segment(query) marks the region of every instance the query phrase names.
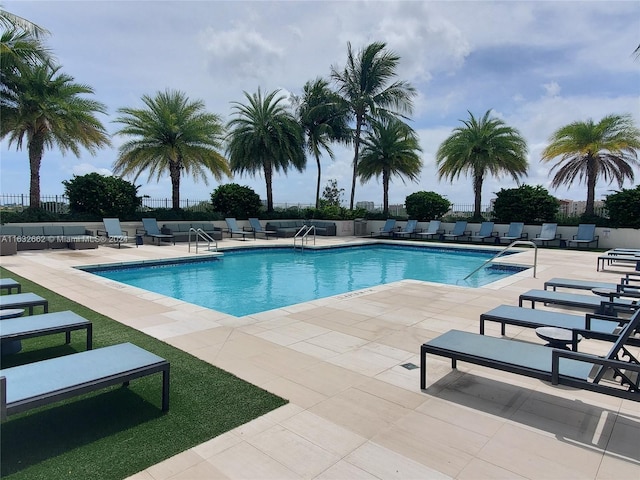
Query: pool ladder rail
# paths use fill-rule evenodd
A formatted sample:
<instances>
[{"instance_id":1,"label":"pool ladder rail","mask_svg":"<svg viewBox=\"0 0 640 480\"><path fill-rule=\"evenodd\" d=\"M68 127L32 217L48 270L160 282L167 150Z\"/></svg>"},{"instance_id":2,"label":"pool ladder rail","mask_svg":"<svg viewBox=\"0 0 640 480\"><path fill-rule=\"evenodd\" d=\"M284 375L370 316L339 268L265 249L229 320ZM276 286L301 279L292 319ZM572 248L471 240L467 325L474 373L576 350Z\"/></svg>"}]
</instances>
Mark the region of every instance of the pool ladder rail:
<instances>
[{"instance_id":1,"label":"pool ladder rail","mask_svg":"<svg viewBox=\"0 0 640 480\"><path fill-rule=\"evenodd\" d=\"M465 281L474 274L476 273L487 265L503 255L512 247L516 245L527 245L535 247L534 248L533 278L536 278L537 260L537 245L533 242L529 240L515 240L491 258L487 260L482 264L465 277L462 281Z\"/></svg>"},{"instance_id":2,"label":"pool ladder rail","mask_svg":"<svg viewBox=\"0 0 640 480\"><path fill-rule=\"evenodd\" d=\"M200 228L194 229L192 226L189 230L189 244L188 251L191 252L192 237L192 233L195 234L195 253L198 254L199 244L199 238L208 243L207 244L207 251L211 251L211 244L212 242L217 253L218 249L217 241L204 231Z\"/></svg>"},{"instance_id":3,"label":"pool ladder rail","mask_svg":"<svg viewBox=\"0 0 640 480\"><path fill-rule=\"evenodd\" d=\"M304 250L304 246L309 240L309 235L312 234L314 246L316 242L316 228L314 225L308 226L305 223L294 236L294 251L297 245L297 240L300 239L300 245L301 250Z\"/></svg>"}]
</instances>

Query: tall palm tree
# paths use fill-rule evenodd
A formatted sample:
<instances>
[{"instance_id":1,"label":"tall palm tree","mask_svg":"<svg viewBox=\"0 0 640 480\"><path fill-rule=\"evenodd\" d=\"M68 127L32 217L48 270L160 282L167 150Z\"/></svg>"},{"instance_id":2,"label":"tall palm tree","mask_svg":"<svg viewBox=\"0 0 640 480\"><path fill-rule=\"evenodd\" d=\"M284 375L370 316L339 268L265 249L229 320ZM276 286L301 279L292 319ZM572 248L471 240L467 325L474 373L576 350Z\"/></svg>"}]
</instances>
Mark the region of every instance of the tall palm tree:
<instances>
[{"instance_id":1,"label":"tall palm tree","mask_svg":"<svg viewBox=\"0 0 640 480\"><path fill-rule=\"evenodd\" d=\"M392 176L405 177L412 181L417 181L423 164L419 154L421 150L416 132L405 123L395 117L373 122L371 133L363 139L363 146L358 171L360 178L363 183L374 177L382 177L383 193L383 204L384 214L388 216L389 208L389 202L388 198L389 184Z\"/></svg>"},{"instance_id":2,"label":"tall palm tree","mask_svg":"<svg viewBox=\"0 0 640 480\"><path fill-rule=\"evenodd\" d=\"M0 104L0 115L2 119L0 130L1 139L8 136L10 146L15 141L17 149L21 149L25 138L30 164L30 207L35 208L40 207L40 168L45 149L57 147L64 155L68 150L80 158L80 147L85 147L92 155L99 148L110 144L109 136L95 113L106 113L106 107L101 103L80 96L84 94L94 94L93 89L86 85L75 83L73 77L59 72L60 68L46 63L34 66L26 64L21 65L19 75L15 77L16 90L5 92L6 96Z\"/></svg>"},{"instance_id":3,"label":"tall palm tree","mask_svg":"<svg viewBox=\"0 0 640 480\"><path fill-rule=\"evenodd\" d=\"M302 127L305 138L305 145L308 152L312 154L316 160L318 170L316 190L316 208L319 208L320 200L321 170L320 156L322 150L326 151L331 159L334 159L334 154L330 147L331 142L338 142L347 143L350 139L351 130L348 124L346 106L340 97L330 90L327 80L320 78L306 83L303 88L303 96L298 100L297 111L298 119Z\"/></svg>"},{"instance_id":4,"label":"tall palm tree","mask_svg":"<svg viewBox=\"0 0 640 480\"><path fill-rule=\"evenodd\" d=\"M42 37L49 34L47 30L23 18L8 12L0 6L0 25L4 27L0 35L0 102L4 103L17 93L16 77L20 74L19 67L23 64L32 65L43 64L51 61L50 49L42 42Z\"/></svg>"},{"instance_id":5,"label":"tall palm tree","mask_svg":"<svg viewBox=\"0 0 640 480\"><path fill-rule=\"evenodd\" d=\"M39 38L46 35L49 35L50 32L44 28L24 18L6 11L1 3L0 6L0 25L9 30L18 29L36 38Z\"/></svg>"},{"instance_id":6,"label":"tall palm tree","mask_svg":"<svg viewBox=\"0 0 640 480\"><path fill-rule=\"evenodd\" d=\"M411 100L416 94L415 90L408 82L402 81L389 82L397 75L396 71L400 57L386 49L386 43L374 42L361 50L356 57L349 42L348 46L347 65L341 72L335 67L331 67L331 76L338 88L338 92L348 105L351 119L355 120L354 143L353 174L350 201L350 210L354 205L356 178L358 174L359 149L363 130L370 123L372 118L381 117L391 114L411 114L413 105Z\"/></svg>"},{"instance_id":7,"label":"tall palm tree","mask_svg":"<svg viewBox=\"0 0 640 480\"><path fill-rule=\"evenodd\" d=\"M526 176L528 167L526 142L517 130L506 125L501 119L491 118L489 109L482 118L477 119L469 112L470 118L466 120L461 120L464 126L455 128L450 136L440 145L436 154L436 160L439 178L447 178L452 182L463 173L473 176L474 203L474 218L481 218L481 202L482 188L485 177L489 174L498 177L504 173L509 174L518 184L522 176Z\"/></svg>"},{"instance_id":8,"label":"tall palm tree","mask_svg":"<svg viewBox=\"0 0 640 480\"><path fill-rule=\"evenodd\" d=\"M274 91L263 97L259 88L257 93L250 95L244 91L248 104L234 103L234 117L227 125L230 130L227 151L233 172L255 174L262 171L265 180L267 199L267 211L273 211L273 197L272 186L273 172L282 170L286 174L291 166L302 172L307 164L303 148L304 140L301 126L283 104L285 96L276 97L280 90Z\"/></svg>"},{"instance_id":9,"label":"tall palm tree","mask_svg":"<svg viewBox=\"0 0 640 480\"><path fill-rule=\"evenodd\" d=\"M121 114L115 121L125 126L115 134L127 136L132 138L119 148L119 155L114 165L114 173L125 175L134 174L134 181L143 171L148 171L150 180L155 176L157 181L168 171L172 187L172 209L180 209L180 180L183 175L190 175L196 180L201 180L208 186L207 174L211 173L216 180L221 180L224 175L230 176L231 172L228 162L218 150L222 148L225 129L221 119L218 115L206 112L204 102L200 100L190 101L183 92L170 90L156 93L155 98L145 95L141 98L145 105L143 109L122 108L117 111Z\"/></svg>"},{"instance_id":10,"label":"tall palm tree","mask_svg":"<svg viewBox=\"0 0 640 480\"><path fill-rule=\"evenodd\" d=\"M602 178L610 183L615 180L621 188L625 179L634 180L633 166L639 166L637 151L640 147L640 130L635 126L631 115L608 115L596 124L590 119L583 122L575 122L562 127L552 134L548 145L543 152L541 161L549 162L558 157L558 161L551 169L550 174L557 170L551 184L555 188L564 184L569 185L576 181L586 183L587 195L585 215L594 215L595 187L598 179Z\"/></svg>"}]
</instances>

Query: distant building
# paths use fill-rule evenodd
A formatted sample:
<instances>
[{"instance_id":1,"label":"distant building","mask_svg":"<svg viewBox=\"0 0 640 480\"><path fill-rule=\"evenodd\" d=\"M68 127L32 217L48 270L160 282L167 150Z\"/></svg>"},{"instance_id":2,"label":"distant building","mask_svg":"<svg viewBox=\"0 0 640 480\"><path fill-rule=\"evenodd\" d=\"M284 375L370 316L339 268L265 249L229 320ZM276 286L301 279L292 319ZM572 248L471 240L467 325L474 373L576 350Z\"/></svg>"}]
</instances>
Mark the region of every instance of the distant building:
<instances>
[{"instance_id":1,"label":"distant building","mask_svg":"<svg viewBox=\"0 0 640 480\"><path fill-rule=\"evenodd\" d=\"M577 201L566 199L559 199L560 205L559 214L565 216L580 216L585 212L586 208L586 201ZM594 208L596 212L600 210L604 207L604 201L594 201Z\"/></svg>"},{"instance_id":2,"label":"distant building","mask_svg":"<svg viewBox=\"0 0 640 480\"><path fill-rule=\"evenodd\" d=\"M363 209L367 211L371 212L375 211L375 207L374 202L366 201L361 201L356 203L356 208Z\"/></svg>"}]
</instances>

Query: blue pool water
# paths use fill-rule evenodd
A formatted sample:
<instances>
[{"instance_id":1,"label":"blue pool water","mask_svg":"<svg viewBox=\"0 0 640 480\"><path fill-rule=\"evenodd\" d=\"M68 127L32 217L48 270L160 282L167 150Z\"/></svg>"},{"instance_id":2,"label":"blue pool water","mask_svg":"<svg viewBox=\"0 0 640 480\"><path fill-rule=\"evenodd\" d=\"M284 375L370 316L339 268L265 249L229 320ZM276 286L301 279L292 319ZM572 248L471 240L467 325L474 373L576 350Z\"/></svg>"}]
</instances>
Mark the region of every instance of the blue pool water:
<instances>
[{"instance_id":1,"label":"blue pool water","mask_svg":"<svg viewBox=\"0 0 640 480\"><path fill-rule=\"evenodd\" d=\"M484 285L522 270L517 267L483 268L466 281L461 280L495 254L495 252L473 250L377 245L314 250L294 251L290 248L266 248L225 251L224 256L213 259L152 265L125 265L113 267L83 268L100 276L236 316L241 316L406 279L411 279L475 287Z\"/></svg>"}]
</instances>

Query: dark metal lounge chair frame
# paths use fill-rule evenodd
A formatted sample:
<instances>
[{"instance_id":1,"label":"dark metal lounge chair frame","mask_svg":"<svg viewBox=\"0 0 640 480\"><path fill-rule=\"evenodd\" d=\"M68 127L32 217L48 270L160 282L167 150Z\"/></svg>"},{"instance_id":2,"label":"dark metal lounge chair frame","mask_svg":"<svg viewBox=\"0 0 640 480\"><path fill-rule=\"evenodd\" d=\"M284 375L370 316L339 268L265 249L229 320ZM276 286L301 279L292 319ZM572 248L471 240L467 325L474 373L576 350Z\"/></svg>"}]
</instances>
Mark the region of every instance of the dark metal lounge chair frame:
<instances>
[{"instance_id":1,"label":"dark metal lounge chair frame","mask_svg":"<svg viewBox=\"0 0 640 480\"><path fill-rule=\"evenodd\" d=\"M4 279L0 279L0 290L7 290L8 293L11 294L14 287L17 291L17 293L21 293L21 284L13 279L11 278L2 278Z\"/></svg>"},{"instance_id":2,"label":"dark metal lounge chair frame","mask_svg":"<svg viewBox=\"0 0 640 480\"><path fill-rule=\"evenodd\" d=\"M172 242L175 246L175 236L170 233L162 233L160 229L157 224L157 220L154 218L142 218L143 228L136 228L136 235L141 235L150 237L154 243L157 238L159 245L160 241Z\"/></svg>"},{"instance_id":3,"label":"dark metal lounge chair frame","mask_svg":"<svg viewBox=\"0 0 640 480\"><path fill-rule=\"evenodd\" d=\"M535 310L507 305L502 305L480 315L480 334L485 335L485 322L495 322L501 324L501 335L506 335L506 324L527 328L536 328L550 326L572 330L572 339L571 344L574 351L578 350L579 335L588 338L607 341L614 341L619 337L615 332L617 328L629 322L631 320L607 315L587 313L585 316L562 313L553 311ZM640 339L629 336L628 345L640 346Z\"/></svg>"},{"instance_id":4,"label":"dark metal lounge chair frame","mask_svg":"<svg viewBox=\"0 0 640 480\"><path fill-rule=\"evenodd\" d=\"M2 329L0 332L0 342L5 343L5 342L14 341L60 333L65 333L65 341L68 345L71 341L71 332L78 330L86 330L86 346L87 350L92 350L92 322L70 311L50 313L34 316L2 320ZM35 319L37 325L33 325Z\"/></svg>"},{"instance_id":5,"label":"dark metal lounge chair frame","mask_svg":"<svg viewBox=\"0 0 640 480\"><path fill-rule=\"evenodd\" d=\"M246 235L253 235L255 240L255 236L252 231L247 231L243 229L239 229L236 222L236 218L225 218L227 225L226 231L230 234L229 235L232 239L234 234L242 236L242 241L246 240Z\"/></svg>"},{"instance_id":6,"label":"dark metal lounge chair frame","mask_svg":"<svg viewBox=\"0 0 640 480\"><path fill-rule=\"evenodd\" d=\"M97 235L106 237L109 242L118 244L118 248L120 248L122 242L128 242L128 231L121 229L119 218L103 218L103 224L105 228L96 230Z\"/></svg>"},{"instance_id":7,"label":"dark metal lounge chair frame","mask_svg":"<svg viewBox=\"0 0 640 480\"><path fill-rule=\"evenodd\" d=\"M48 300L45 299L33 293L20 293L16 294L13 294L9 296L5 296L0 300L1 304L0 308L4 309L7 308L29 308L29 315L33 315L33 309L37 306L42 306L44 310L44 313L48 313Z\"/></svg>"},{"instance_id":8,"label":"dark metal lounge chair frame","mask_svg":"<svg viewBox=\"0 0 640 480\"><path fill-rule=\"evenodd\" d=\"M156 373L162 372L162 411L166 412L169 408L169 383L170 366L169 362L148 352L132 344L126 343L51 359L19 366L4 370L0 370L0 419L5 420L8 416L53 403L121 383L126 387L131 380ZM33 372L48 362L48 367L54 366L66 359L73 358L74 361L81 362L86 358L99 357L95 352L100 352L106 349L113 349L114 355L111 364L118 362L120 349L142 351L150 357L155 357L152 361L142 362L137 366L124 368L115 373L77 384L72 381L57 390L44 393L30 397L19 399L7 404L7 392L8 384L5 375L12 370L19 369L26 369Z\"/></svg>"},{"instance_id":9,"label":"dark metal lounge chair frame","mask_svg":"<svg viewBox=\"0 0 640 480\"><path fill-rule=\"evenodd\" d=\"M624 346L630 334L637 329L640 323L640 311L635 313L629 323L623 328L606 357L599 357L595 355L576 352L507 339L485 336L472 333L452 330L422 345L420 351L420 388L424 390L426 386L426 353L451 358L451 368L455 369L459 360L495 369L548 381L553 385L564 385L580 389L592 391L635 401L640 401L640 374L634 380L632 372L640 373L640 362ZM581 363L580 370L590 369L594 366L601 366L591 383L587 374L583 377L560 373L573 361ZM484 351L497 352L493 357L464 352L462 345L465 341L480 345ZM600 383L607 371L612 371L615 378L620 378L620 386L626 386L627 390ZM544 362L532 362L529 366L522 359L531 354ZM513 354L512 361L505 359ZM628 361L620 360L626 356ZM514 353L504 354L507 350ZM577 371L574 362L572 367Z\"/></svg>"},{"instance_id":10,"label":"dark metal lounge chair frame","mask_svg":"<svg viewBox=\"0 0 640 480\"><path fill-rule=\"evenodd\" d=\"M536 302L547 304L552 304L576 308L592 310L596 313L604 314L615 315L617 311L634 311L640 307L639 303L635 301L626 299L615 299L607 301L604 297L598 297L594 295L584 295L562 292L556 292L544 290L531 290L519 296L519 306L523 307L523 302L527 301L531 302L531 309L535 308Z\"/></svg>"},{"instance_id":11,"label":"dark metal lounge chair frame","mask_svg":"<svg viewBox=\"0 0 640 480\"><path fill-rule=\"evenodd\" d=\"M640 271L640 255L627 255L623 253L618 254L614 253L607 253L609 254L602 255L597 258L597 271L605 270L605 266L609 266L616 263L635 263L636 265L635 269Z\"/></svg>"}]
</instances>

